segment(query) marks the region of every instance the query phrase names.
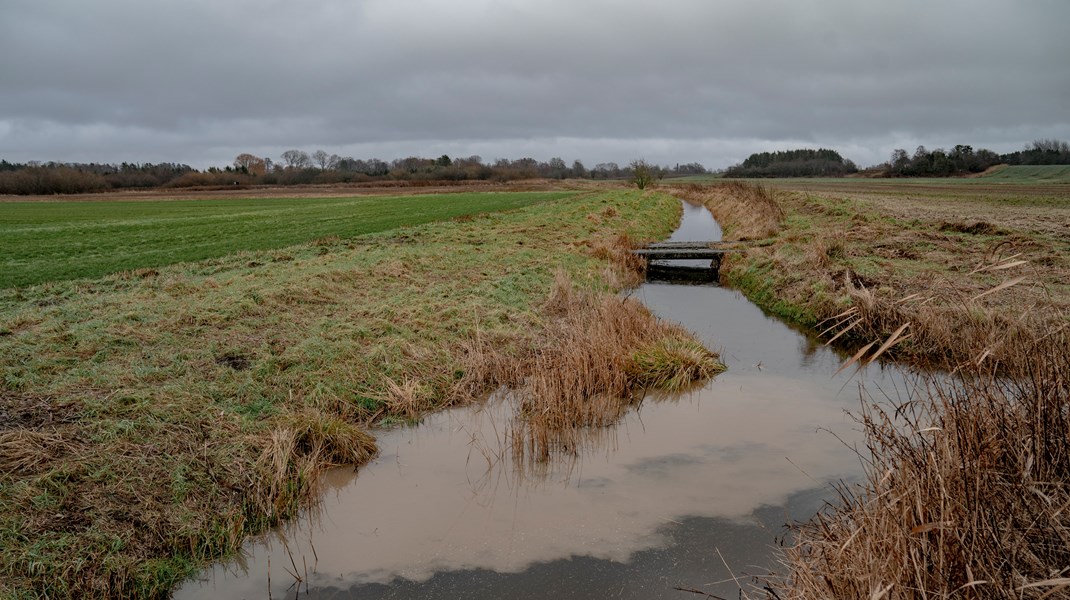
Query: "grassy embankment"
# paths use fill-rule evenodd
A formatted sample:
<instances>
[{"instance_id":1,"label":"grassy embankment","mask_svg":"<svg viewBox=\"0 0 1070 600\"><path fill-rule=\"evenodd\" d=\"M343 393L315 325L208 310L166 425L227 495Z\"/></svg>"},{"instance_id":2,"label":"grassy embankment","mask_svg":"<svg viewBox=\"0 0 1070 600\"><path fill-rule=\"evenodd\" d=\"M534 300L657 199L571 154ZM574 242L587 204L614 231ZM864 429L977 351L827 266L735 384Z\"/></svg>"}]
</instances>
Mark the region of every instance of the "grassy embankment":
<instances>
[{"instance_id":1,"label":"grassy embankment","mask_svg":"<svg viewBox=\"0 0 1070 600\"><path fill-rule=\"evenodd\" d=\"M472 399L503 384L515 386L530 398L544 398L543 390L524 391L524 383L544 380L542 368L594 374L580 380L589 396L618 399L605 410L618 415L638 387L709 375L720 367L715 357L679 328L659 322L639 306L612 293L636 274L628 268L627 239L660 239L675 226L679 205L666 195L610 192L563 197L559 194L526 199L527 207L356 236L329 237L276 249L238 252L203 261L128 271L104 277L6 289L0 297L0 597L157 597L204 563L233 551L245 536L291 514L315 495L319 474L327 465L364 462L376 451L368 424L416 417L427 411ZM436 209L456 198L390 200L394 226L421 220L423 212L397 218L410 204ZM243 217L207 204L216 237ZM277 230L300 229L308 213L271 216ZM310 203L313 214L332 215L352 205ZM467 197L462 212L485 211L487 198ZM197 214L171 220L196 235ZM173 227L153 223L150 214L142 226L168 236ZM227 205L259 213L256 203ZM115 230L101 228L98 240L109 240ZM129 222L122 231L137 234L141 229Z\"/></svg>"},{"instance_id":2,"label":"grassy embankment","mask_svg":"<svg viewBox=\"0 0 1070 600\"><path fill-rule=\"evenodd\" d=\"M884 181L869 191L860 186L847 193L835 186L825 192L817 180L800 193L739 184L688 191L692 198L706 203L725 227L727 239L751 239L751 248L724 261L721 277L773 312L856 343L862 361L887 347L890 356L956 371L960 379L954 386L933 378L919 395L896 402L867 402L859 417L867 436L867 478L860 487L843 487L841 502L797 530L798 544L787 551L781 598L1041 597L1049 593L1065 593L1070 583L1070 455L1066 442L1070 433L1070 311L1070 191L1057 186L1008 188L995 194L985 190L955 192L937 184L919 192L919 182L890 194Z\"/></svg>"}]
</instances>

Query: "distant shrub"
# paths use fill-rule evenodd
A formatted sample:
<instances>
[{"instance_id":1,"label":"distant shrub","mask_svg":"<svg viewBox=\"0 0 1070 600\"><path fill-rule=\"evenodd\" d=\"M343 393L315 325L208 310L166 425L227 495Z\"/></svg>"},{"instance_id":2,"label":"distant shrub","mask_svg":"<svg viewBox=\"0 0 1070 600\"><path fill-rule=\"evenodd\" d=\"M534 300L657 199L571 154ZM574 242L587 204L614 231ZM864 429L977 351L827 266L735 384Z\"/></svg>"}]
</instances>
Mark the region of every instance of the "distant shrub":
<instances>
[{"instance_id":1,"label":"distant shrub","mask_svg":"<svg viewBox=\"0 0 1070 600\"><path fill-rule=\"evenodd\" d=\"M253 182L253 178L246 174L222 171L214 172L190 172L173 179L162 187L175 188L206 187L241 186L247 185Z\"/></svg>"},{"instance_id":2,"label":"distant shrub","mask_svg":"<svg viewBox=\"0 0 1070 600\"><path fill-rule=\"evenodd\" d=\"M65 166L33 166L16 170L0 172L0 194L31 195L70 194L104 191L110 187L105 178L99 174L88 172Z\"/></svg>"}]
</instances>

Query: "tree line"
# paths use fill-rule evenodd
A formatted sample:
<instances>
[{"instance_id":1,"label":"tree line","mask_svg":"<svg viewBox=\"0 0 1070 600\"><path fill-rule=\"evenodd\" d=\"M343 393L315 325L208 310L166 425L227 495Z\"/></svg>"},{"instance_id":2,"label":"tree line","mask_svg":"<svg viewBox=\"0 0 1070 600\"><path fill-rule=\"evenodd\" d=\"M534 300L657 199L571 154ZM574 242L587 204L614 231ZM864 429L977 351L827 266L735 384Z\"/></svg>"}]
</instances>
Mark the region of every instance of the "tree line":
<instances>
[{"instance_id":1,"label":"tree line","mask_svg":"<svg viewBox=\"0 0 1070 600\"><path fill-rule=\"evenodd\" d=\"M969 145L956 145L951 150L937 149L931 150L919 145L912 155L902 148L894 150L888 162L867 169L868 175L884 177L946 177L980 173L998 164L1021 165L1070 165L1070 144L1055 139L1039 139L1017 152L999 154L987 149L975 149ZM784 151L755 153L742 162L725 170L725 176L745 178L776 177L828 177L843 176L859 172L855 164L835 151L826 149L797 149Z\"/></svg>"},{"instance_id":2,"label":"tree line","mask_svg":"<svg viewBox=\"0 0 1070 600\"><path fill-rule=\"evenodd\" d=\"M1020 165L1070 165L1070 146L1066 142L1050 139L1040 139L1033 142L1022 150L1011 153L999 154L983 148L975 150L970 145L957 145L948 152L942 149L928 150L923 146L918 146L913 155L908 155L904 149L895 149L889 162L882 165L884 175L890 177L943 177L979 173L999 164Z\"/></svg>"},{"instance_id":3,"label":"tree line","mask_svg":"<svg viewBox=\"0 0 1070 600\"><path fill-rule=\"evenodd\" d=\"M1001 155L1001 160L1007 164L1014 165L1070 165L1070 143L1053 139L1041 139L1034 142L1021 151Z\"/></svg>"},{"instance_id":4,"label":"tree line","mask_svg":"<svg viewBox=\"0 0 1070 600\"><path fill-rule=\"evenodd\" d=\"M34 162L22 164L0 160L0 194L17 194L22 195L100 192L117 189L153 188L164 186L196 170L187 165L171 163L145 164L120 163L122 164Z\"/></svg>"},{"instance_id":5,"label":"tree line","mask_svg":"<svg viewBox=\"0 0 1070 600\"><path fill-rule=\"evenodd\" d=\"M780 177L831 177L842 176L857 172L857 166L851 161L843 158L838 152L828 149L797 149L784 151L753 153L741 163L727 169L725 173L726 177L753 178Z\"/></svg>"},{"instance_id":6,"label":"tree line","mask_svg":"<svg viewBox=\"0 0 1070 600\"><path fill-rule=\"evenodd\" d=\"M502 159L487 163L479 156L426 158L414 156L387 161L376 158L360 159L339 156L320 150L310 153L296 149L283 152L277 160L248 153L239 154L232 164L200 170L183 164L124 163L120 164L33 162L23 164L0 161L0 194L39 195L101 192L122 189L171 188L210 188L258 185L281 185L340 184L385 181L510 181L526 179L634 179L637 165L641 165L641 179L706 174L708 169L698 163L678 164L670 168L636 161L623 167L614 162L600 163L589 169L578 159L569 164L558 156L542 162L532 158Z\"/></svg>"}]
</instances>

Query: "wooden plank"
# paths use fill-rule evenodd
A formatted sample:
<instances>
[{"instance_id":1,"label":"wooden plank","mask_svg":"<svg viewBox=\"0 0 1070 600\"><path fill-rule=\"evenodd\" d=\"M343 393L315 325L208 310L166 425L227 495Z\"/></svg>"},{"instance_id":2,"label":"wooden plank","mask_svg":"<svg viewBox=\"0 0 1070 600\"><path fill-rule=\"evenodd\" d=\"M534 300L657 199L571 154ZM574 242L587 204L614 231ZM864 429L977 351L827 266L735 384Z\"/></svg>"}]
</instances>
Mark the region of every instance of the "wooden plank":
<instances>
[{"instance_id":1,"label":"wooden plank","mask_svg":"<svg viewBox=\"0 0 1070 600\"><path fill-rule=\"evenodd\" d=\"M662 248L671 249L685 249L692 248L696 249L719 248L725 243L721 242L705 242L685 241L683 242L656 242L648 244L643 248L650 249L658 249Z\"/></svg>"},{"instance_id":2,"label":"wooden plank","mask_svg":"<svg viewBox=\"0 0 1070 600\"><path fill-rule=\"evenodd\" d=\"M726 251L722 249L700 248L684 248L680 249L672 248L649 248L633 250L634 254L650 259L714 259L719 258Z\"/></svg>"}]
</instances>

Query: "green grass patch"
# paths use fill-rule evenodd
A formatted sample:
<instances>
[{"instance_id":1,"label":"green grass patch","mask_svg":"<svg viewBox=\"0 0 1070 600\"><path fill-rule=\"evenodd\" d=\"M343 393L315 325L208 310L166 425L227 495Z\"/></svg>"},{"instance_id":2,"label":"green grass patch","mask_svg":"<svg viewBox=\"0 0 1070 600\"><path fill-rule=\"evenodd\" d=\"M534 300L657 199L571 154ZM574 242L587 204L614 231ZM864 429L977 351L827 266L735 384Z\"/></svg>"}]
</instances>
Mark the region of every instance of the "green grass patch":
<instances>
[{"instance_id":1,"label":"green grass patch","mask_svg":"<svg viewBox=\"0 0 1070 600\"><path fill-rule=\"evenodd\" d=\"M1009 165L986 174L978 178L987 182L1042 183L1070 183L1070 165Z\"/></svg>"},{"instance_id":2,"label":"green grass patch","mask_svg":"<svg viewBox=\"0 0 1070 600\"><path fill-rule=\"evenodd\" d=\"M572 192L519 192L511 193L465 193L414 196L327 198L59 202L0 202L0 289L54 281L98 277L105 274L221 257L241 251L274 249L324 238L344 238L406 226L495 211L510 210L566 197Z\"/></svg>"}]
</instances>

